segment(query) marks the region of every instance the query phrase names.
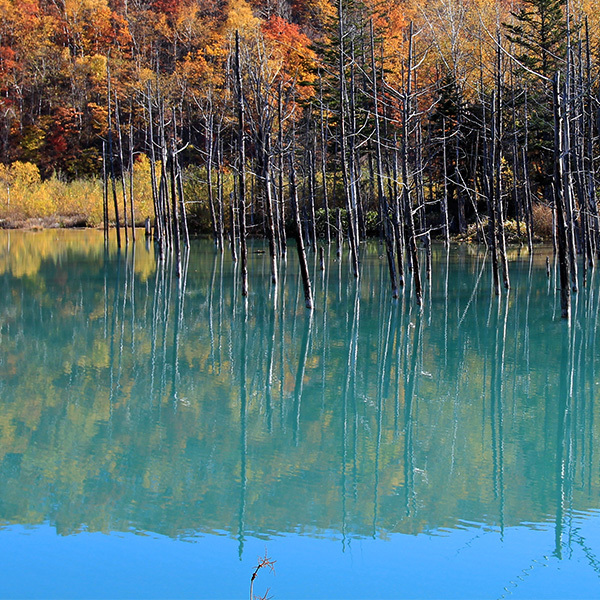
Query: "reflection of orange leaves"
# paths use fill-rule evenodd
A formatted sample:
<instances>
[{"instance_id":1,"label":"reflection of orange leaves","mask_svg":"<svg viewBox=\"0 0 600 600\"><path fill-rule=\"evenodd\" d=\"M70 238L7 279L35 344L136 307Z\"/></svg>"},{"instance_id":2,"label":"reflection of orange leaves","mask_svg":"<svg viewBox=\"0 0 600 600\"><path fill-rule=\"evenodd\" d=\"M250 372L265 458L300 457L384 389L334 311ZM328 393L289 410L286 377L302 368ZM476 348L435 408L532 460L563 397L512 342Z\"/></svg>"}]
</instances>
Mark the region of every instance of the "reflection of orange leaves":
<instances>
[{"instance_id":1,"label":"reflection of orange leaves","mask_svg":"<svg viewBox=\"0 0 600 600\"><path fill-rule=\"evenodd\" d=\"M4 377L17 375L17 356L8 355L4 361L3 368L1 372Z\"/></svg>"},{"instance_id":2,"label":"reflection of orange leaves","mask_svg":"<svg viewBox=\"0 0 600 600\"><path fill-rule=\"evenodd\" d=\"M17 258L11 261L11 275L16 278L32 277L36 276L41 265L41 258L37 257L30 257L30 260L20 260Z\"/></svg>"}]
</instances>

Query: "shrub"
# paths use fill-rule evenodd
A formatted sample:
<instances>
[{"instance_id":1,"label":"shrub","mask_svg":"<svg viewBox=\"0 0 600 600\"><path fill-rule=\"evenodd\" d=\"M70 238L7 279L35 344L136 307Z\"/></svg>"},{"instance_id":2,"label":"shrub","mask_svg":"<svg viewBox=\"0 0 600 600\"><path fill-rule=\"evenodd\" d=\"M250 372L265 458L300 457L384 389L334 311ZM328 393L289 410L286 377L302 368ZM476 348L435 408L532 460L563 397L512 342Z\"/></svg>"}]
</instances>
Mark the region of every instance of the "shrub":
<instances>
[{"instance_id":1,"label":"shrub","mask_svg":"<svg viewBox=\"0 0 600 600\"><path fill-rule=\"evenodd\" d=\"M89 177L68 181L58 173L54 173L48 179L42 180L38 168L34 164L16 161L10 165L0 165L0 219L19 221L31 218L43 218L80 217L80 221L92 226L101 225L103 218L103 183L101 178ZM153 206L149 159L144 155L140 155L134 165L134 210L137 225L143 223L145 217L153 214ZM117 195L121 221L123 221L123 201L121 179L117 179ZM114 222L114 205L111 186L109 181L109 219ZM130 215L129 200L129 177L127 172L126 179L128 206L128 220Z\"/></svg>"},{"instance_id":2,"label":"shrub","mask_svg":"<svg viewBox=\"0 0 600 600\"><path fill-rule=\"evenodd\" d=\"M17 218L27 218L37 211L35 193L41 182L40 174L38 168L31 163L17 161L9 165L0 165L0 183L1 187L0 198L0 213L3 218L9 218L13 216ZM52 211L51 202L39 207L42 217Z\"/></svg>"},{"instance_id":3,"label":"shrub","mask_svg":"<svg viewBox=\"0 0 600 600\"><path fill-rule=\"evenodd\" d=\"M535 235L547 240L552 239L553 233L553 222L552 209L546 205L537 203L532 206L533 226L533 230Z\"/></svg>"}]
</instances>

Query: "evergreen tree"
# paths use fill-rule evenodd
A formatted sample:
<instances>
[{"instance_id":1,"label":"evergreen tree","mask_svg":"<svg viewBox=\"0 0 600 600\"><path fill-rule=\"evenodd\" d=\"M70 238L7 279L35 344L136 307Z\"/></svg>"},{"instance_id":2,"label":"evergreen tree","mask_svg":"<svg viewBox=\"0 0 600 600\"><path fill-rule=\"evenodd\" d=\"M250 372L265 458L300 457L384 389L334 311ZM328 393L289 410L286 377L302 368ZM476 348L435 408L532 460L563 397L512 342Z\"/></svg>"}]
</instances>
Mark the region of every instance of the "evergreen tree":
<instances>
[{"instance_id":1,"label":"evergreen tree","mask_svg":"<svg viewBox=\"0 0 600 600\"><path fill-rule=\"evenodd\" d=\"M564 61L564 56L566 48L567 23L564 12L565 0L523 0L521 9L516 12L511 12L515 22L504 24L508 38L516 47L515 57L525 67L547 79L551 79L556 71L560 69Z\"/></svg>"},{"instance_id":2,"label":"evergreen tree","mask_svg":"<svg viewBox=\"0 0 600 600\"><path fill-rule=\"evenodd\" d=\"M553 169L553 155L552 151L553 137L552 88L551 80L556 72L564 68L568 27L565 12L565 0L522 0L521 8L511 13L513 21L504 25L507 36L512 45L511 52L520 65L516 69L519 91L526 88L527 93L518 95L520 101L521 123L527 122L528 137L532 174L538 186L538 192L547 198L551 196L551 184Z\"/></svg>"}]
</instances>

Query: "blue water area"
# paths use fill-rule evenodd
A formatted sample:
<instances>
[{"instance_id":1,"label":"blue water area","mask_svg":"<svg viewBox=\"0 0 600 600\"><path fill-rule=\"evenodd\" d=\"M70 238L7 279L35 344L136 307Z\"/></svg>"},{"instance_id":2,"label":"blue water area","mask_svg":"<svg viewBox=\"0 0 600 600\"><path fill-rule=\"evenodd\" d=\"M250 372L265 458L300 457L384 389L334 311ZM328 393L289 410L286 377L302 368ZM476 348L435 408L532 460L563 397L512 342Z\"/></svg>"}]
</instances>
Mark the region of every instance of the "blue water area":
<instances>
[{"instance_id":1,"label":"blue water area","mask_svg":"<svg viewBox=\"0 0 600 600\"><path fill-rule=\"evenodd\" d=\"M82 533L61 537L51 525L33 527L13 526L4 529L0 537L0 555L4 567L0 592L4 598L242 598L248 595L250 575L266 550L275 559L274 570L260 571L256 581L255 593L290 598L598 598L598 563L591 550L600 546L600 514L577 515L574 525L576 539L567 556L560 558L554 554L554 524L529 524L504 530L466 523L456 529L415 535L393 534L384 539L362 538L343 541L338 532L323 532L318 536L288 534L263 540L251 536L246 538L243 558L238 559L239 541L227 535L211 535L179 540L150 533Z\"/></svg>"},{"instance_id":2,"label":"blue water area","mask_svg":"<svg viewBox=\"0 0 600 600\"><path fill-rule=\"evenodd\" d=\"M249 598L251 576L261 556L276 561L258 572L253 593L279 598L600 598L600 417L597 404L599 280L595 272L580 273L580 291L573 295L570 319L561 319L556 268L550 248L509 250L511 290L494 295L489 255L477 247L435 247L429 279L423 261L424 303L418 308L409 272L398 300L391 297L387 264L377 242L361 247L361 278L354 279L346 259L326 251L323 271L315 252L308 257L316 310L307 312L294 247L278 265L278 284L273 286L265 244L250 242L249 298L241 297L239 265L200 239L184 254L180 278L170 257L160 262L151 243L120 250L104 248L101 232L0 232L0 597L11 598Z\"/></svg>"}]
</instances>

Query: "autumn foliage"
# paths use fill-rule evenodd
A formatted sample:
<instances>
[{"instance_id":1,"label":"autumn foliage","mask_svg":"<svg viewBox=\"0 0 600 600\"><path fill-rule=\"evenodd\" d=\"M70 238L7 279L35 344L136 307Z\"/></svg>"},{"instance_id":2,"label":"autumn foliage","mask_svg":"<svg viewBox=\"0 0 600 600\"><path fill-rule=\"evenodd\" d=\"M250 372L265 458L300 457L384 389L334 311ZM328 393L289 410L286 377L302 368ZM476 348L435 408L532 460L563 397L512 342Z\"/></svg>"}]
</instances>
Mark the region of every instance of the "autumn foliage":
<instances>
[{"instance_id":1,"label":"autumn foliage","mask_svg":"<svg viewBox=\"0 0 600 600\"><path fill-rule=\"evenodd\" d=\"M148 96L157 99L175 113L174 134L181 146L188 145L189 149L181 158L185 167L206 165L208 136L218 130L221 149L211 148L221 170L233 167L235 142L233 100L231 83L233 36L237 30L242 38L249 130L273 140L279 128L301 132L315 131L317 119L326 120L321 134L326 169L339 170L334 141L338 133L338 1L328 0L133 0L65 0L57 3L38 0L0 0L0 157L7 169L16 162L34 165L43 181L55 175L66 181L102 176L102 144L107 141L109 101L119 116L126 160L117 170L131 170L130 145L135 155L148 154ZM369 22L374 26L374 55L381 73L379 115L386 120L389 139L400 133L403 89L406 83L408 24L414 22L415 83L419 90L414 102L421 115L423 136L452 136L460 118L480 120L492 86L496 52L495 37L499 31L509 53L520 55L514 44L518 16L537 0L508 4L499 0L395 0L384 5L370 0L343 0L345 51L348 81L357 91L353 103L355 124L365 139L356 141L361 153L373 140ZM599 12L594 2L587 1L571 7L574 32L582 32L585 19L592 41L598 32ZM531 173L544 183L544 157L531 140ZM507 87L521 76L532 94L540 86L521 72L506 69L503 76ZM440 156L430 158L431 169L441 170ZM277 102L283 102L282 124L276 120ZM462 147L472 147L477 136L472 141L463 132ZM107 98L107 75L111 71L112 97ZM259 138L249 143L249 152L255 152ZM560 0L556 0L557 10L565 12ZM366 169L367 158L356 159ZM476 157L464 173L467 179Z\"/></svg>"}]
</instances>

